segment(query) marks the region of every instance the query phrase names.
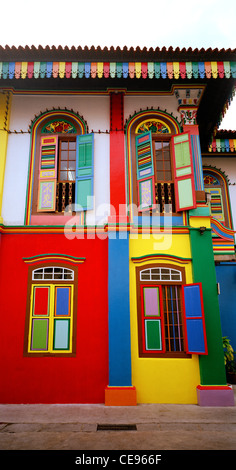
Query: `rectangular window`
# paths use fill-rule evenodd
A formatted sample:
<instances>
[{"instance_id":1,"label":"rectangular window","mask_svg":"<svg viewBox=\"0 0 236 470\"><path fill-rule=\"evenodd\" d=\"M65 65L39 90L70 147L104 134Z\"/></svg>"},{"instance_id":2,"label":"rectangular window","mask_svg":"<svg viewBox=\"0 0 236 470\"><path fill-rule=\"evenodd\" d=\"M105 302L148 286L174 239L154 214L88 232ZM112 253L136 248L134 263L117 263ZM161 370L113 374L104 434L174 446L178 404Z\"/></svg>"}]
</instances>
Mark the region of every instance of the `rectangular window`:
<instances>
[{"instance_id":1,"label":"rectangular window","mask_svg":"<svg viewBox=\"0 0 236 470\"><path fill-rule=\"evenodd\" d=\"M159 352L163 351L162 332L163 324L162 313L161 290L161 286L153 286L142 286L141 290L142 306L142 317L143 339L143 347L144 351L154 351Z\"/></svg>"},{"instance_id":2,"label":"rectangular window","mask_svg":"<svg viewBox=\"0 0 236 470\"><path fill-rule=\"evenodd\" d=\"M141 283L140 286L140 297L138 294L138 305L141 310L138 317L139 339L139 349L140 357L154 357L158 355L168 357L186 357L191 354L207 354L207 348L203 301L202 295L201 284L193 284L183 285L180 280L179 284L172 282L170 274L175 276L175 270L161 267L142 270L140 274ZM163 283L158 285L151 281L150 277L158 275L160 277L163 270L162 276L168 276ZM159 269L160 273L155 272ZM168 280L171 284L167 284Z\"/></svg>"},{"instance_id":3,"label":"rectangular window","mask_svg":"<svg viewBox=\"0 0 236 470\"><path fill-rule=\"evenodd\" d=\"M182 314L181 301L181 287L176 285L177 286L162 286L163 296L164 322L165 324L165 339L166 351L174 352L179 351L184 351L183 330Z\"/></svg>"},{"instance_id":4,"label":"rectangular window","mask_svg":"<svg viewBox=\"0 0 236 470\"><path fill-rule=\"evenodd\" d=\"M70 140L72 139L67 139L63 138L62 140L59 140L59 170L58 181L61 182L70 182L70 181L75 183L76 158L76 139Z\"/></svg>"},{"instance_id":5,"label":"rectangular window","mask_svg":"<svg viewBox=\"0 0 236 470\"><path fill-rule=\"evenodd\" d=\"M43 352L51 353L56 352L72 353L72 334L73 312L73 285L53 284L32 284L31 288L30 311L29 327L28 346L28 352Z\"/></svg>"}]
</instances>

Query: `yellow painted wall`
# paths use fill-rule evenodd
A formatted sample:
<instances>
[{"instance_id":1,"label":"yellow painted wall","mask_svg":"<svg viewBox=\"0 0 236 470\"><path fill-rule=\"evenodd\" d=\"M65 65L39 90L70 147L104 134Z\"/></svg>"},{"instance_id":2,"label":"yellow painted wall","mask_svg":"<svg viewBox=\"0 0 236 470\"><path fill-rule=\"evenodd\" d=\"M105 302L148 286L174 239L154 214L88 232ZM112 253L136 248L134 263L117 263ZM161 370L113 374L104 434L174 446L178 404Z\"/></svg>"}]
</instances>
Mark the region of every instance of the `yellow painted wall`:
<instances>
[{"instance_id":1,"label":"yellow painted wall","mask_svg":"<svg viewBox=\"0 0 236 470\"><path fill-rule=\"evenodd\" d=\"M137 403L176 403L197 404L197 399L196 386L200 383L199 366L198 356L194 355L190 358L139 358L138 351L138 336L137 313L136 286L136 265L131 259L133 257L138 257L150 254L167 254L177 256L184 258L191 258L190 242L188 234L172 235L166 235L170 240L166 239L166 247L163 243L163 238L159 240L160 248L163 244L163 250L156 250L158 240L154 239L151 235L145 239L140 235L135 239L130 239L130 303L131 327L131 346L132 368L132 384L137 388ZM186 283L192 283L192 273L191 260L184 264L186 275ZM170 261L161 261L161 265L170 264ZM146 266L153 263L146 263L138 264L138 266ZM176 266L184 266L177 263Z\"/></svg>"},{"instance_id":2,"label":"yellow painted wall","mask_svg":"<svg viewBox=\"0 0 236 470\"><path fill-rule=\"evenodd\" d=\"M9 119L11 100L11 95L7 93L0 93L0 223L2 223L1 211L2 209L2 202L4 182L5 170L6 159L7 147L8 135L7 131L2 129L8 129L9 123Z\"/></svg>"}]
</instances>

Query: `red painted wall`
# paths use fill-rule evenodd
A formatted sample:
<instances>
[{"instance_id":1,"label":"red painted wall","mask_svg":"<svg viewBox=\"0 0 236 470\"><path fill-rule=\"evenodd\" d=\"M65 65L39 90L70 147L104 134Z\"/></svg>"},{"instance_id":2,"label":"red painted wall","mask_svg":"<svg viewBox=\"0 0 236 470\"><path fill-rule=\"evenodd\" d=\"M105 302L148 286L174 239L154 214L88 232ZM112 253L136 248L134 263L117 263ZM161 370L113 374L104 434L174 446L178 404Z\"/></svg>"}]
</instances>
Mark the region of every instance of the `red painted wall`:
<instances>
[{"instance_id":1,"label":"red painted wall","mask_svg":"<svg viewBox=\"0 0 236 470\"><path fill-rule=\"evenodd\" d=\"M0 316L1 320L0 337L0 368L1 374L0 403L104 403L105 395L104 389L108 383L108 315L107 292L107 278L108 240L93 239L67 240L63 234L2 234L0 241L1 260L0 271ZM76 357L23 357L28 275L28 266L21 258L38 255L44 253L61 253L86 258L86 261L78 266L78 303Z\"/></svg>"}]
</instances>

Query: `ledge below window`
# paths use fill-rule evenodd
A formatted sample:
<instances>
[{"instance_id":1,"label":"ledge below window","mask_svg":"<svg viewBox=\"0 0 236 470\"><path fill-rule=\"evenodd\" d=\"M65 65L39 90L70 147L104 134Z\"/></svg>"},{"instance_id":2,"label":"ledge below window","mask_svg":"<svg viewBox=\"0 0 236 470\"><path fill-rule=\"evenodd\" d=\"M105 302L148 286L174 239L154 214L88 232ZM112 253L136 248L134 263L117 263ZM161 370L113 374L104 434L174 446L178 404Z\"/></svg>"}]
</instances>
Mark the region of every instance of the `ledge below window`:
<instances>
[{"instance_id":1,"label":"ledge below window","mask_svg":"<svg viewBox=\"0 0 236 470\"><path fill-rule=\"evenodd\" d=\"M84 225L84 213L79 213L76 215L70 214L72 215L54 214L41 214L43 213L36 215L31 215L30 224L31 225L46 225L50 226L52 225L59 226L63 226L67 223L73 218L72 224L80 225ZM75 217L77 218L75 221Z\"/></svg>"}]
</instances>

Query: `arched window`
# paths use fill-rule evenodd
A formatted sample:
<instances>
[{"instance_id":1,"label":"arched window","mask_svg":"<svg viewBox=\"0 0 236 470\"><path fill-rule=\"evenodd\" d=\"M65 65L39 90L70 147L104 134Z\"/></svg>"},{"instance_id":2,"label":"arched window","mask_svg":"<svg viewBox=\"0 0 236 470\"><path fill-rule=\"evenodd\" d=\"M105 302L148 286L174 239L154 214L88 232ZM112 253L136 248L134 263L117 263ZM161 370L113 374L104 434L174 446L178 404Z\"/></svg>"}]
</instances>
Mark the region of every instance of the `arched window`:
<instances>
[{"instance_id":1,"label":"arched window","mask_svg":"<svg viewBox=\"0 0 236 470\"><path fill-rule=\"evenodd\" d=\"M129 189L129 202L137 206L139 213L145 215L145 211L153 210L162 214L167 211L175 213L192 208L196 206L192 155L190 137L189 133L180 133L180 128L178 123L173 117L162 111L153 111L140 112L131 119L127 125L127 138L128 168L132 181L132 185Z\"/></svg>"},{"instance_id":2,"label":"arched window","mask_svg":"<svg viewBox=\"0 0 236 470\"><path fill-rule=\"evenodd\" d=\"M52 265L44 265L34 269L31 267L29 271L29 286L26 325L25 343L24 348L25 355L74 355L75 351L76 304L77 300L75 285L77 278L77 267L72 269L67 266Z\"/></svg>"},{"instance_id":3,"label":"arched window","mask_svg":"<svg viewBox=\"0 0 236 470\"><path fill-rule=\"evenodd\" d=\"M224 225L229 228L233 228L232 222L229 193L228 188L228 183L226 178L221 171L215 168L207 167L203 167L204 185L206 192L210 194L210 206L211 216L216 219Z\"/></svg>"},{"instance_id":4,"label":"arched window","mask_svg":"<svg viewBox=\"0 0 236 470\"><path fill-rule=\"evenodd\" d=\"M169 265L154 265L147 267L136 267L137 290L138 327L139 341L139 357L190 357L189 354L206 354L207 352L205 327L201 286L200 284L185 284L185 268L173 267Z\"/></svg>"},{"instance_id":5,"label":"arched window","mask_svg":"<svg viewBox=\"0 0 236 470\"><path fill-rule=\"evenodd\" d=\"M26 223L29 222L30 210L32 215L45 214L63 214L67 206L73 204L77 204L77 211L84 211L92 208L93 183L94 172L93 167L93 134L87 134L87 127L83 120L74 113L67 111L54 110L43 114L37 118L32 126L31 164L30 168Z\"/></svg>"}]
</instances>

